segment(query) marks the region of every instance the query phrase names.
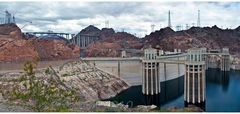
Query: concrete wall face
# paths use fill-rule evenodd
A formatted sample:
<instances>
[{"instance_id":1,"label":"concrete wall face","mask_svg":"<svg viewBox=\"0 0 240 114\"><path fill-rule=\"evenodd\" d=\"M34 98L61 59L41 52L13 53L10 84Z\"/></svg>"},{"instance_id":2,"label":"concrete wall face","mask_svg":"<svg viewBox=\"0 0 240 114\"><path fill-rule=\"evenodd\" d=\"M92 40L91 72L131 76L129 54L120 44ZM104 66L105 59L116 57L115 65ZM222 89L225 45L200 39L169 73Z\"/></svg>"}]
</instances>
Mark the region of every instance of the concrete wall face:
<instances>
[{"instance_id":1,"label":"concrete wall face","mask_svg":"<svg viewBox=\"0 0 240 114\"><path fill-rule=\"evenodd\" d=\"M120 63L120 76L128 82L129 84L134 85L142 85L142 63L137 61L123 61L121 62ZM176 64L166 64L166 80L164 74L164 65L163 63L159 63L159 76L160 82L171 80L179 77L184 75L185 73L185 65L179 64L179 73L178 70L178 65ZM101 69L117 76L118 74L118 62L116 61L107 61L109 62L103 61L95 61L95 65L99 68ZM89 62L93 65L94 62L93 61ZM178 75L179 74L181 75Z\"/></svg>"}]
</instances>

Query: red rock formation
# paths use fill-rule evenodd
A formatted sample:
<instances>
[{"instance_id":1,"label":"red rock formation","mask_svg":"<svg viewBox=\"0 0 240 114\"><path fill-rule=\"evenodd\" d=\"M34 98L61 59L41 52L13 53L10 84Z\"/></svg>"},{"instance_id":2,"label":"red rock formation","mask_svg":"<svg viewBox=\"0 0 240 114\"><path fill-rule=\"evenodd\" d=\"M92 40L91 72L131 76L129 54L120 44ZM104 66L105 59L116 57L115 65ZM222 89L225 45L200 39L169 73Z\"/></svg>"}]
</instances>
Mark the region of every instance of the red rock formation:
<instances>
[{"instance_id":1,"label":"red rock formation","mask_svg":"<svg viewBox=\"0 0 240 114\"><path fill-rule=\"evenodd\" d=\"M119 33L115 33L110 37L106 38L101 38L101 40L100 40L95 43L91 44L87 47L85 51L85 55L88 57L94 57L98 56L105 57L117 57L121 56L121 50L124 49L140 49L142 48L142 44L138 38L128 33L124 32L117 32Z\"/></svg>"},{"instance_id":2,"label":"red rock formation","mask_svg":"<svg viewBox=\"0 0 240 114\"><path fill-rule=\"evenodd\" d=\"M14 24L3 24L5 25L0 25L0 62L6 61L15 62L30 60L34 60L38 59L43 60L52 60L69 59L78 58L80 55L80 49L78 46L74 45L66 44L66 42L59 40L42 40L34 38L28 39L24 39L20 29Z\"/></svg>"},{"instance_id":3,"label":"red rock formation","mask_svg":"<svg viewBox=\"0 0 240 114\"><path fill-rule=\"evenodd\" d=\"M52 60L69 59L78 58L80 54L80 49L78 46L74 45L67 45L64 41L56 40L43 40L35 39L23 40L25 39L13 40L14 39L5 40L1 39L3 40L0 40L0 61L12 61L19 62L17 61L35 60L39 58L41 60Z\"/></svg>"},{"instance_id":4,"label":"red rock formation","mask_svg":"<svg viewBox=\"0 0 240 114\"><path fill-rule=\"evenodd\" d=\"M19 27L16 26L18 25L12 24L1 24L0 27L0 34L3 38L4 37L10 38L8 37L15 39L19 39L23 38L23 35Z\"/></svg>"},{"instance_id":5,"label":"red rock formation","mask_svg":"<svg viewBox=\"0 0 240 114\"><path fill-rule=\"evenodd\" d=\"M38 54L33 47L33 44L30 42L26 40L20 40L22 39L16 40L11 39L7 40L2 40L4 39L0 40L0 61L9 61L14 62L18 61L35 60L37 59L39 55Z\"/></svg>"},{"instance_id":6,"label":"red rock formation","mask_svg":"<svg viewBox=\"0 0 240 114\"><path fill-rule=\"evenodd\" d=\"M70 45L66 44L66 42L59 40L44 40L34 39L29 41L33 42L32 43L34 48L38 53L41 60L52 60L67 59L78 58L80 55L80 48L76 45Z\"/></svg>"},{"instance_id":7,"label":"red rock formation","mask_svg":"<svg viewBox=\"0 0 240 114\"><path fill-rule=\"evenodd\" d=\"M84 56L91 57L115 57L119 56L119 54L117 50L115 49L120 49L121 47L119 43L115 42L116 43L102 42L99 42L89 45L85 51L86 55Z\"/></svg>"}]
</instances>

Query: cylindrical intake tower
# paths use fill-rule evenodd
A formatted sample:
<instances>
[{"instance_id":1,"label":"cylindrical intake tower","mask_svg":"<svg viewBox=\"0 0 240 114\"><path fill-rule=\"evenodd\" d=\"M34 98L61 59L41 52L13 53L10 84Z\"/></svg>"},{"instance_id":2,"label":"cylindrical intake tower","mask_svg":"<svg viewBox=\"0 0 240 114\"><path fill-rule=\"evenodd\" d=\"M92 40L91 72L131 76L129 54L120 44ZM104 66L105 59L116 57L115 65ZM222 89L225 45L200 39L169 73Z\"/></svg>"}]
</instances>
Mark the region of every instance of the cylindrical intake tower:
<instances>
[{"instance_id":1,"label":"cylindrical intake tower","mask_svg":"<svg viewBox=\"0 0 240 114\"><path fill-rule=\"evenodd\" d=\"M144 57L142 65L143 70L142 81L142 93L148 95L155 95L160 93L160 87L159 70L159 63L156 62L157 50L152 48L149 48L144 50Z\"/></svg>"},{"instance_id":2,"label":"cylindrical intake tower","mask_svg":"<svg viewBox=\"0 0 240 114\"><path fill-rule=\"evenodd\" d=\"M184 78L184 101L188 104L201 104L205 102L205 90L206 86L205 71L205 63L203 60L203 54L202 56L203 50L201 49L189 49L188 52L187 58L187 62L185 63L186 69L186 70Z\"/></svg>"}]
</instances>

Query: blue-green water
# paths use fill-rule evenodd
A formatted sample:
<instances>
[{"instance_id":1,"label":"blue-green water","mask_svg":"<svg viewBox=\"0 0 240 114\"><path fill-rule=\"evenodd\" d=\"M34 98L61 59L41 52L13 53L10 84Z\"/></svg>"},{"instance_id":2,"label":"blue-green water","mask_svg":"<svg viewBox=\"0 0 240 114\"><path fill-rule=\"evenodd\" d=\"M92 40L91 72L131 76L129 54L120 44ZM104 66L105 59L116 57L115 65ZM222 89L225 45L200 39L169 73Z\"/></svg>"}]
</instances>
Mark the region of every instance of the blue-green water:
<instances>
[{"instance_id":1,"label":"blue-green water","mask_svg":"<svg viewBox=\"0 0 240 114\"><path fill-rule=\"evenodd\" d=\"M218 69L209 69L206 73L206 94L205 111L211 112L216 111L225 111L223 112L232 111L240 111L240 71L236 71L232 70L228 72L223 72ZM183 85L184 78L182 75L182 77L164 82L161 83L161 93L157 96L144 96L141 91L141 86L134 86L122 92L115 97L110 99L112 101L117 102L121 102L125 104L128 104L133 107L138 105L142 105L151 104L153 103L157 105L162 109L174 106L181 108L184 107L184 101L183 96L184 92Z\"/></svg>"}]
</instances>

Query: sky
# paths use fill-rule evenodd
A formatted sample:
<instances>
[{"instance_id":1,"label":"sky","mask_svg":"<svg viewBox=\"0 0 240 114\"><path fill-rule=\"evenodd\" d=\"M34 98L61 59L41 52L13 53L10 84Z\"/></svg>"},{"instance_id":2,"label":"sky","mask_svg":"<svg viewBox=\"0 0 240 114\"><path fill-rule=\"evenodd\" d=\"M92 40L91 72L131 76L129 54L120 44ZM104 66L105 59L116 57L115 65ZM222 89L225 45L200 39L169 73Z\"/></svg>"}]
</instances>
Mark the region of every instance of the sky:
<instances>
[{"instance_id":1,"label":"sky","mask_svg":"<svg viewBox=\"0 0 240 114\"><path fill-rule=\"evenodd\" d=\"M201 27L210 26L216 25L221 28L231 28L233 29L240 26L240 2L199 2L195 1L189 2L152 2L154 1L148 2L145 1L141 2L98 2L78 2L74 1L68 2L69 1L37 2L20 2L12 1L10 2L0 2L0 14L1 22L4 17L4 11L7 10L11 13L15 15L17 24L22 30L24 32L42 31L46 31L50 30L56 32L77 33L89 25L94 25L100 29L106 27L107 25L111 28L115 29L115 31L123 31L131 33L139 37L143 37L148 34L152 31L151 25L154 25L154 30L158 30L167 26L168 24L168 11L171 10L171 21L172 29L177 30L175 26L182 26L182 29L186 29L186 23L189 26L196 26L197 22L198 14L198 10L200 10L200 21ZM110 24L106 24L107 21Z\"/></svg>"}]
</instances>

